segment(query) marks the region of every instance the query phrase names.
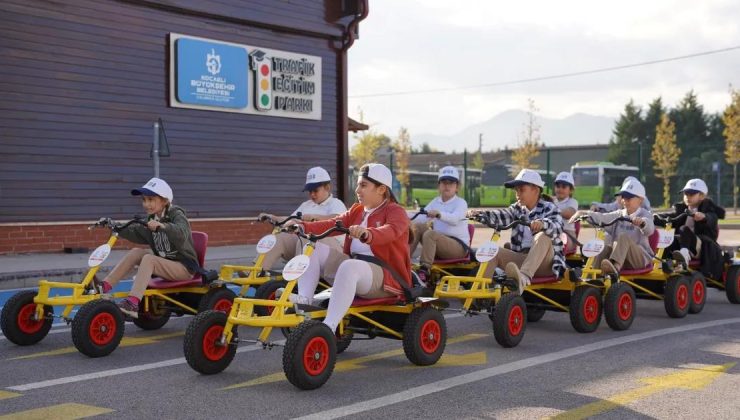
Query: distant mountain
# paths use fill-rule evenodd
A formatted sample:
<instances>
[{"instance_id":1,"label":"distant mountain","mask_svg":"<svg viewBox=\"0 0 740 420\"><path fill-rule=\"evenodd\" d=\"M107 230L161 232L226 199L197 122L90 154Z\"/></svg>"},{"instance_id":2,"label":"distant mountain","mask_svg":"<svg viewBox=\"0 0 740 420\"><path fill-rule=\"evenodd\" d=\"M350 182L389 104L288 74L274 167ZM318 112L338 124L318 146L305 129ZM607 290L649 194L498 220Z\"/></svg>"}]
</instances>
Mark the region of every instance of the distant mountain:
<instances>
[{"instance_id":1,"label":"distant mountain","mask_svg":"<svg viewBox=\"0 0 740 420\"><path fill-rule=\"evenodd\" d=\"M479 133L483 133L483 150L487 151L504 147L515 148L527 120L527 112L518 110L510 110L503 112L484 122L473 125L452 136L447 136L425 133L411 136L412 144L417 147L426 142L432 147L442 151L450 151L455 150L459 152L464 148L471 150L477 150ZM542 141L548 146L602 144L606 144L610 139L615 122L614 118L577 113L562 119L551 119L537 116L541 128L540 133Z\"/></svg>"}]
</instances>

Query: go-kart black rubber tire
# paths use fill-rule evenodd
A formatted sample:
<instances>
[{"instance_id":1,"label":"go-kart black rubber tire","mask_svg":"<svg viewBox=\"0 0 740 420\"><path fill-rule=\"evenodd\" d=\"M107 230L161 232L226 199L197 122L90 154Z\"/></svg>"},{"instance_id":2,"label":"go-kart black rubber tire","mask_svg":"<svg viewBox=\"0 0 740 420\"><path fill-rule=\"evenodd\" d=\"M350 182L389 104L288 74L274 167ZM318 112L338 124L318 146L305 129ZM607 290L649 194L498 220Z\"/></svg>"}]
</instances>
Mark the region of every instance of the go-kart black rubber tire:
<instances>
[{"instance_id":1,"label":"go-kart black rubber tire","mask_svg":"<svg viewBox=\"0 0 740 420\"><path fill-rule=\"evenodd\" d=\"M527 310L527 321L528 323L532 323L537 322L543 318L546 312L546 310L547 309L530 307L528 305Z\"/></svg>"},{"instance_id":2,"label":"go-kart black rubber tire","mask_svg":"<svg viewBox=\"0 0 740 420\"><path fill-rule=\"evenodd\" d=\"M297 326L287 339L282 358L284 372L289 382L300 389L309 390L318 388L328 381L335 367L337 355L335 334L324 323L313 320L303 322ZM312 351L315 357L309 357Z\"/></svg>"},{"instance_id":3,"label":"go-kart black rubber tire","mask_svg":"<svg viewBox=\"0 0 740 420\"><path fill-rule=\"evenodd\" d=\"M706 281L703 275L698 272L693 272L691 276L690 287L690 303L688 312L691 314L699 314L703 309L706 302L706 294L707 290Z\"/></svg>"},{"instance_id":4,"label":"go-kart black rubber tire","mask_svg":"<svg viewBox=\"0 0 740 420\"><path fill-rule=\"evenodd\" d=\"M233 340L224 347L215 344L220 338L228 316L225 312L213 310L207 310L196 315L187 327L183 343L183 350L188 365L193 369L202 374L216 374L227 368L236 354L236 345ZM238 337L236 325L232 329L234 339Z\"/></svg>"},{"instance_id":5,"label":"go-kart black rubber tire","mask_svg":"<svg viewBox=\"0 0 740 420\"><path fill-rule=\"evenodd\" d=\"M201 298L198 307L198 313L204 312L208 310L214 310L226 313L228 315L236 295L234 292L226 287L218 287L212 288L205 294Z\"/></svg>"},{"instance_id":6,"label":"go-kart black rubber tire","mask_svg":"<svg viewBox=\"0 0 740 420\"><path fill-rule=\"evenodd\" d=\"M134 318L132 321L136 326L144 330L156 330L162 328L169 320L172 312L168 309L160 309L155 313L153 310L153 306L162 304L165 302L159 302L155 303L154 301L157 297L150 297L149 307L149 311L144 310L145 306L143 300L140 302L139 307L138 318Z\"/></svg>"},{"instance_id":7,"label":"go-kart black rubber tire","mask_svg":"<svg viewBox=\"0 0 740 420\"><path fill-rule=\"evenodd\" d=\"M46 336L51 328L53 320L53 308L48 305L44 305L44 320L33 321L29 318L34 315L36 306L33 302L34 297L37 295L37 291L22 291L9 298L3 307L0 317L0 327L3 333L8 340L18 345L24 346L36 344Z\"/></svg>"},{"instance_id":8,"label":"go-kart black rubber tire","mask_svg":"<svg viewBox=\"0 0 740 420\"><path fill-rule=\"evenodd\" d=\"M633 322L636 314L636 296L633 288L629 284L619 282L612 285L607 292L604 302L604 316L609 327L616 331L621 331L629 329Z\"/></svg>"},{"instance_id":9,"label":"go-kart black rubber tire","mask_svg":"<svg viewBox=\"0 0 740 420\"><path fill-rule=\"evenodd\" d=\"M404 352L409 361L416 365L422 366L433 365L439 360L443 353L446 346L447 334L446 321L440 311L431 307L420 307L413 310L408 316L405 322L403 330L403 346Z\"/></svg>"},{"instance_id":10,"label":"go-kart black rubber tire","mask_svg":"<svg viewBox=\"0 0 740 420\"><path fill-rule=\"evenodd\" d=\"M351 343L353 338L354 332L345 328L343 336L338 336L336 342L337 354L341 354L349 347Z\"/></svg>"},{"instance_id":11,"label":"go-kart black rubber tire","mask_svg":"<svg viewBox=\"0 0 740 420\"><path fill-rule=\"evenodd\" d=\"M526 329L528 313L525 301L517 292L512 292L503 295L494 306L491 317L494 337L498 344L506 348L511 348L516 346L520 343L524 336Z\"/></svg>"},{"instance_id":12,"label":"go-kart black rubber tire","mask_svg":"<svg viewBox=\"0 0 740 420\"><path fill-rule=\"evenodd\" d=\"M728 268L725 280L725 289L726 295L730 303L736 304L740 304L740 265L733 265Z\"/></svg>"},{"instance_id":13,"label":"go-kart black rubber tire","mask_svg":"<svg viewBox=\"0 0 740 420\"><path fill-rule=\"evenodd\" d=\"M81 353L93 358L107 356L117 348L124 334L125 328L124 316L116 305L110 300L97 299L86 303L80 307L72 322L72 339L75 346Z\"/></svg>"},{"instance_id":14,"label":"go-kart black rubber tire","mask_svg":"<svg viewBox=\"0 0 740 420\"><path fill-rule=\"evenodd\" d=\"M686 316L689 310L691 295L690 289L691 281L691 277L683 275L670 277L666 282L664 293L664 304L666 312L671 318L682 318Z\"/></svg>"},{"instance_id":15,"label":"go-kart black rubber tire","mask_svg":"<svg viewBox=\"0 0 740 420\"><path fill-rule=\"evenodd\" d=\"M269 280L258 287L255 292L255 299L276 300L275 293L279 288L283 288L287 286L287 281L281 280ZM271 314L274 307L262 306L254 306L254 312L260 316L267 316Z\"/></svg>"},{"instance_id":16,"label":"go-kart black rubber tire","mask_svg":"<svg viewBox=\"0 0 740 420\"><path fill-rule=\"evenodd\" d=\"M570 320L573 327L577 332L584 333L590 333L595 331L598 327L601 321L602 313L603 309L601 293L599 289L589 286L579 286L574 291L572 295L569 310Z\"/></svg>"}]
</instances>

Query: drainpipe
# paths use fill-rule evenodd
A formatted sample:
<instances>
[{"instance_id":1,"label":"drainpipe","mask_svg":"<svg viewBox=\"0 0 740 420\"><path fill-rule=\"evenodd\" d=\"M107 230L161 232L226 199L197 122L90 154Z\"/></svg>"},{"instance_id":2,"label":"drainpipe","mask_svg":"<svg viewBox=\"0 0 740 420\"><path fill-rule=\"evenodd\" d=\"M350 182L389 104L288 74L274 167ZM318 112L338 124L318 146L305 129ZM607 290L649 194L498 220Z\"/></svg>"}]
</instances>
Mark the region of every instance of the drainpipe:
<instances>
[{"instance_id":1,"label":"drainpipe","mask_svg":"<svg viewBox=\"0 0 740 420\"><path fill-rule=\"evenodd\" d=\"M347 51L353 44L356 38L355 34L358 24L368 16L368 0L358 0L360 4L362 11L352 19L345 29L342 44L338 51L338 73L339 93L337 111L337 128L338 132L337 143L337 192L341 200L348 204L353 196L350 191L348 168L349 162L348 137L348 104Z\"/></svg>"}]
</instances>

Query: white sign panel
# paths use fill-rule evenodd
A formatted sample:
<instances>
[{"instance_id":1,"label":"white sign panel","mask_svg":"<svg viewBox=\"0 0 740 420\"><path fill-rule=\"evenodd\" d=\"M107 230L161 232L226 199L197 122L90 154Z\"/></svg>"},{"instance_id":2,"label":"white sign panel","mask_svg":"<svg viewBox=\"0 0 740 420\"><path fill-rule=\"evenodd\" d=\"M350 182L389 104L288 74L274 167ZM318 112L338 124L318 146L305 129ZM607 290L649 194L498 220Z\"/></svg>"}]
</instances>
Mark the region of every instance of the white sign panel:
<instances>
[{"instance_id":1,"label":"white sign panel","mask_svg":"<svg viewBox=\"0 0 740 420\"><path fill-rule=\"evenodd\" d=\"M111 247L107 244L103 244L94 250L89 257L88 262L88 267L94 267L98 266L107 259L111 251Z\"/></svg>"},{"instance_id":2,"label":"white sign panel","mask_svg":"<svg viewBox=\"0 0 740 420\"><path fill-rule=\"evenodd\" d=\"M582 254L587 257L594 257L600 254L604 250L605 244L604 240L598 239L593 239L583 244L582 249Z\"/></svg>"},{"instance_id":3,"label":"white sign panel","mask_svg":"<svg viewBox=\"0 0 740 420\"><path fill-rule=\"evenodd\" d=\"M487 262L493 259L497 254L499 250L499 246L493 242L487 242L477 249L476 254L476 260L482 263Z\"/></svg>"},{"instance_id":4,"label":"white sign panel","mask_svg":"<svg viewBox=\"0 0 740 420\"><path fill-rule=\"evenodd\" d=\"M256 251L260 254L264 254L268 252L273 249L277 241L276 236L272 234L268 234L260 239L256 247Z\"/></svg>"},{"instance_id":5,"label":"white sign panel","mask_svg":"<svg viewBox=\"0 0 740 420\"><path fill-rule=\"evenodd\" d=\"M310 263L310 259L308 255L303 254L295 257L290 260L285 266L283 270L283 278L288 281L291 281L296 279L303 275L308 268Z\"/></svg>"},{"instance_id":6,"label":"white sign panel","mask_svg":"<svg viewBox=\"0 0 740 420\"><path fill-rule=\"evenodd\" d=\"M170 107L252 114L290 118L322 120L322 57L285 51L171 33L169 50L170 58Z\"/></svg>"}]
</instances>

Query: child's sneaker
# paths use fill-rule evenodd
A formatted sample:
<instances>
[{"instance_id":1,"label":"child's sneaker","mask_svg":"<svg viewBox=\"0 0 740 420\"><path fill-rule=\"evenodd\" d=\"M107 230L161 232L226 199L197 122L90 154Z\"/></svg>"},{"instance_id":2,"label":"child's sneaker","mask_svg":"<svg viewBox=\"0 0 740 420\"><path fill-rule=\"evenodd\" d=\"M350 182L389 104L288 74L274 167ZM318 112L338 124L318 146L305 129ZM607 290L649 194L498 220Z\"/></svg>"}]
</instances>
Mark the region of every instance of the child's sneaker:
<instances>
[{"instance_id":1,"label":"child's sneaker","mask_svg":"<svg viewBox=\"0 0 740 420\"><path fill-rule=\"evenodd\" d=\"M518 266L514 262L510 262L506 264L505 269L506 276L513 279L517 281L519 294L523 294L524 288L531 284L531 279L520 271Z\"/></svg>"},{"instance_id":2,"label":"child's sneaker","mask_svg":"<svg viewBox=\"0 0 740 420\"><path fill-rule=\"evenodd\" d=\"M119 310L125 315L131 318L139 319L138 318L139 307L138 303L135 303L129 299L125 298L117 303Z\"/></svg>"},{"instance_id":3,"label":"child's sneaker","mask_svg":"<svg viewBox=\"0 0 740 420\"><path fill-rule=\"evenodd\" d=\"M429 269L423 266L416 271L416 275L419 283L422 287L430 287L431 274Z\"/></svg>"},{"instance_id":4,"label":"child's sneaker","mask_svg":"<svg viewBox=\"0 0 740 420\"><path fill-rule=\"evenodd\" d=\"M682 248L679 250L673 251L672 256L675 261L679 263L684 265L685 268L688 268L691 257L688 249L686 248Z\"/></svg>"},{"instance_id":5,"label":"child's sneaker","mask_svg":"<svg viewBox=\"0 0 740 420\"><path fill-rule=\"evenodd\" d=\"M600 266L602 273L602 274L606 275L613 274L618 274L618 270L617 269L611 260L607 259L605 259L601 261Z\"/></svg>"},{"instance_id":6,"label":"child's sneaker","mask_svg":"<svg viewBox=\"0 0 740 420\"><path fill-rule=\"evenodd\" d=\"M95 290L101 294L105 294L109 293L112 289L112 287L108 282L103 280L99 280L97 276L93 276L93 283Z\"/></svg>"}]
</instances>

